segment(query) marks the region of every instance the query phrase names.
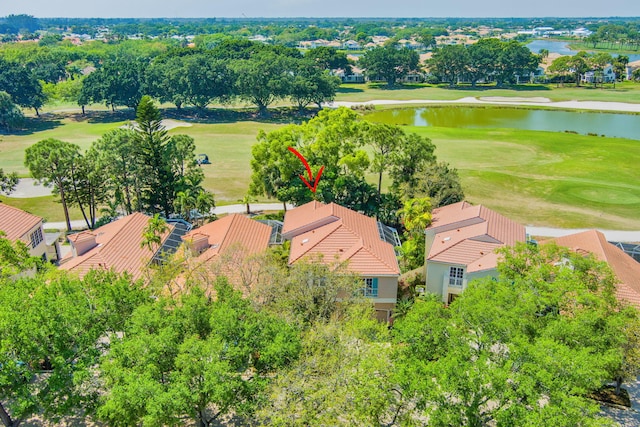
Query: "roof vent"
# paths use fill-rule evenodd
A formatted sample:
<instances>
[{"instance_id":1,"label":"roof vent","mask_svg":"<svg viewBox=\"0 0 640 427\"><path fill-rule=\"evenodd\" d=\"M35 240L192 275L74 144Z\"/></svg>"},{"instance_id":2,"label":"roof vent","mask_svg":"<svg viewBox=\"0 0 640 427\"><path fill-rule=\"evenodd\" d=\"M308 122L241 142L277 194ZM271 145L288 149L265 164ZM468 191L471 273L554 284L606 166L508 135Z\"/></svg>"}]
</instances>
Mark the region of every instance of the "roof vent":
<instances>
[{"instance_id":1,"label":"roof vent","mask_svg":"<svg viewBox=\"0 0 640 427\"><path fill-rule=\"evenodd\" d=\"M309 240L310 239L306 238L304 239L303 239L301 243L304 244L308 242Z\"/></svg>"},{"instance_id":2,"label":"roof vent","mask_svg":"<svg viewBox=\"0 0 640 427\"><path fill-rule=\"evenodd\" d=\"M448 241L452 238L448 237L444 237L443 239L443 243L444 242Z\"/></svg>"}]
</instances>

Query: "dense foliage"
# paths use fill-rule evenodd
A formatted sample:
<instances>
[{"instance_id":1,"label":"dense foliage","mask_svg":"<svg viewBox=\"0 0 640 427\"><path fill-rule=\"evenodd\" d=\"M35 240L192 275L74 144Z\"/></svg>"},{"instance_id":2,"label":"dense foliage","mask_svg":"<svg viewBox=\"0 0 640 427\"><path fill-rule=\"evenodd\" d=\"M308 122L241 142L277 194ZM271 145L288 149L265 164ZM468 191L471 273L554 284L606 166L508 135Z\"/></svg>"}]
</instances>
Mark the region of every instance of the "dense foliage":
<instances>
[{"instance_id":1,"label":"dense foliage","mask_svg":"<svg viewBox=\"0 0 640 427\"><path fill-rule=\"evenodd\" d=\"M241 424L300 426L318 423L329 425L422 425L427 418L430 425L524 425L593 426L610 425L589 395L611 380L632 378L638 371L639 312L615 299L615 280L605 263L553 246L521 246L503 249L498 278L473 282L447 309L436 296L419 297L390 328L374 319L371 304L357 294L362 280L345 273L344 268L311 262L284 268L275 251L238 261L240 272L253 271L251 286L240 292L244 279L234 272L232 286L209 265L195 265L178 258L179 271L154 266L146 288L109 272L91 272L82 279L45 270L26 278L12 274L26 267L23 248L13 246L0 237L0 272L0 302L0 419L6 427L15 427L32 414L56 423L66 416L97 417L112 425L178 425L190 421L204 427L233 418ZM407 215L408 229L421 228L430 219L426 214ZM180 277L181 290L169 293L168 283ZM407 213L422 211L416 206L406 206Z\"/></svg>"},{"instance_id":2,"label":"dense foliage","mask_svg":"<svg viewBox=\"0 0 640 427\"><path fill-rule=\"evenodd\" d=\"M426 186L422 184L422 177L437 174L443 169L439 166L433 153L435 148L429 139L413 134L406 134L400 127L363 121L355 112L346 108L339 108L335 110L323 110L314 118L300 125L290 125L269 133L261 132L258 136L258 143L253 146L251 193L276 198L283 202L302 204L314 199L327 203L334 202L371 216L376 216L389 224L398 225L397 212L403 200L424 196L432 197L438 203L446 202L450 203L462 200L463 194L457 174L445 167L447 174L443 175ZM325 166L315 194L310 191L298 176L306 174L304 166L287 148L293 147L301 153L311 165L312 172L315 177L320 167ZM383 193L383 177L386 172L392 179L391 187L395 191ZM370 185L365 179L368 172L377 174L377 186Z\"/></svg>"},{"instance_id":3,"label":"dense foliage","mask_svg":"<svg viewBox=\"0 0 640 427\"><path fill-rule=\"evenodd\" d=\"M540 57L534 54L526 47L516 41L503 42L493 38L485 38L470 46L458 45L446 45L438 48L434 51L433 56L428 62L429 71L442 81L452 86L462 82L469 82L474 86L479 81L487 82L495 81L499 87L505 83L517 83L519 77L529 80L529 74L536 70L540 61Z\"/></svg>"}]
</instances>

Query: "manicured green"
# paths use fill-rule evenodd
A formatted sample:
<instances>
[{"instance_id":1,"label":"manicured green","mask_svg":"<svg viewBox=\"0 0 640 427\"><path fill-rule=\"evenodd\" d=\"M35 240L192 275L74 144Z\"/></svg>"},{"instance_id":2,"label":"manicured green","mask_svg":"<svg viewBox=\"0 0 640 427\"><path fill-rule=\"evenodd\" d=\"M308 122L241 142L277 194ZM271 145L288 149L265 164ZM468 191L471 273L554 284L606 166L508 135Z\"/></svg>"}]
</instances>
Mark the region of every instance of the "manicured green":
<instances>
[{"instance_id":1,"label":"manicured green","mask_svg":"<svg viewBox=\"0 0 640 427\"><path fill-rule=\"evenodd\" d=\"M248 188L250 173L249 161L251 157L250 146L256 142L256 136L260 128L268 132L279 125L265 122L231 122L225 123L194 123L188 127L177 127L169 131L169 135L186 134L195 138L197 153L208 154L211 164L202 166L205 174L204 187L214 191L218 200L235 202L245 194ZM41 129L28 133L2 136L0 140L0 166L7 172L17 172L24 177L30 176L24 164L24 149L44 139L53 138L78 144L82 150L86 149L105 132L126 124L127 120L108 121L109 113L105 113L101 123L90 119L80 120L75 116L45 122L40 124Z\"/></svg>"},{"instance_id":2,"label":"manicured green","mask_svg":"<svg viewBox=\"0 0 640 427\"><path fill-rule=\"evenodd\" d=\"M427 136L433 140L438 158L449 162L459 170L467 199L475 203L482 203L524 224L547 225L562 227L598 227L608 229L640 229L640 183L637 178L637 165L640 160L640 145L638 141L551 132L543 132L503 129L495 130L410 127L411 131Z\"/></svg>"},{"instance_id":3,"label":"manicured green","mask_svg":"<svg viewBox=\"0 0 640 427\"><path fill-rule=\"evenodd\" d=\"M561 133L503 129L499 130L407 127L407 130L429 137L437 147L436 156L459 170L468 201L482 203L524 224L570 227L599 227L609 229L640 229L640 184L636 167L640 162L640 142L617 138L607 138ZM260 128L268 132L279 127L281 123L227 120L215 123L194 123L189 127L178 127L170 130L170 134L182 133L192 136L196 143L196 152L207 154L212 164L202 166L205 174L204 188L214 192L218 205L235 203L245 195L249 185L251 149ZM7 172L15 171L26 177L28 172L23 165L24 149L42 139L52 137L76 143L85 149L104 132L124 124L123 120L95 123L89 120L80 121L75 116L54 121L55 127L21 135L4 135L0 141L0 166ZM52 221L62 221L62 208L52 198L22 199L4 199L11 204L31 211ZM415 93L410 90L390 91L376 90L395 98L398 93ZM448 90L428 88L423 90L445 94ZM373 183L376 177L369 175L368 179ZM382 186L389 184L386 177ZM78 212L72 218L81 218ZM381 97L374 93L371 98Z\"/></svg>"}]
</instances>

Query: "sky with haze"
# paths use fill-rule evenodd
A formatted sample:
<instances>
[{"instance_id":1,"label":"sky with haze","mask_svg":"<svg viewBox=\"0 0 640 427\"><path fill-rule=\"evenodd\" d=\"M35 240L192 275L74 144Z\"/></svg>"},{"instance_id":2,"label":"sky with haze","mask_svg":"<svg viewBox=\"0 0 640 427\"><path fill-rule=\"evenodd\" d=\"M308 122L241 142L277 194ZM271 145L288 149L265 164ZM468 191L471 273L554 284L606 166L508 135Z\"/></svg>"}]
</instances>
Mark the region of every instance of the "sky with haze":
<instances>
[{"instance_id":1,"label":"sky with haze","mask_svg":"<svg viewBox=\"0 0 640 427\"><path fill-rule=\"evenodd\" d=\"M567 1L549 0L526 1L516 0L405 0L401 1L385 0L352 1L336 0L134 0L2 0L0 4L0 16L11 14L27 14L39 17L94 17L109 18L132 17L232 17L237 18L252 17L414 17L418 18L441 17L587 17L640 16L640 0L616 0L612 1L592 0L571 0Z\"/></svg>"}]
</instances>

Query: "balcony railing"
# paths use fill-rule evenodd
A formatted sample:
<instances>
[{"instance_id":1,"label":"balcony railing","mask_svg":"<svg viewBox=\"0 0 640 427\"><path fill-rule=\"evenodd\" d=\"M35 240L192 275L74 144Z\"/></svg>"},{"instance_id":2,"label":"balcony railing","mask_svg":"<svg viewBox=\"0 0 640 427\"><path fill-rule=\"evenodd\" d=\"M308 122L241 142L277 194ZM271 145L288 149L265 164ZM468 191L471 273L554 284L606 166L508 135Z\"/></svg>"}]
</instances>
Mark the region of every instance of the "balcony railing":
<instances>
[{"instance_id":1,"label":"balcony railing","mask_svg":"<svg viewBox=\"0 0 640 427\"><path fill-rule=\"evenodd\" d=\"M460 289L466 288L467 283L467 279L465 278L461 278L453 277L448 274L444 276L443 285L445 289L448 287Z\"/></svg>"}]
</instances>

